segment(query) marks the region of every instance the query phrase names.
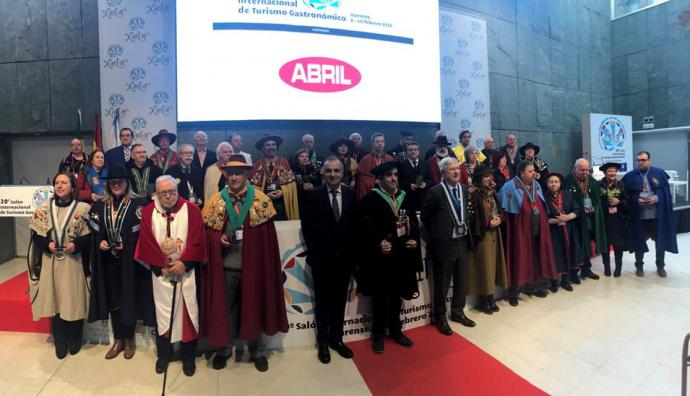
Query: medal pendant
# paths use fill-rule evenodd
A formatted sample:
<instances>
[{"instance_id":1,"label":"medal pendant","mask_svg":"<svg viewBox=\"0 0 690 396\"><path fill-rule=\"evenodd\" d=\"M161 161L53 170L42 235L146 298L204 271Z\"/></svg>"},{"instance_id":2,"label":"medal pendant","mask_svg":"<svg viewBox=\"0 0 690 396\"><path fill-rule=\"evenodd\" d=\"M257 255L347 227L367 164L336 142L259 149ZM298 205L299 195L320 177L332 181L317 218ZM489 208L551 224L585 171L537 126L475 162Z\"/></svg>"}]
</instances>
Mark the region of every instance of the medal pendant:
<instances>
[{"instance_id":1,"label":"medal pendant","mask_svg":"<svg viewBox=\"0 0 690 396\"><path fill-rule=\"evenodd\" d=\"M170 257L174 255L177 251L174 240L172 238L166 237L161 246L162 251L166 256Z\"/></svg>"},{"instance_id":2,"label":"medal pendant","mask_svg":"<svg viewBox=\"0 0 690 396\"><path fill-rule=\"evenodd\" d=\"M54 255L55 259L60 260L60 261L65 260L66 256L66 255L65 251L61 248L57 250Z\"/></svg>"},{"instance_id":3,"label":"medal pendant","mask_svg":"<svg viewBox=\"0 0 690 396\"><path fill-rule=\"evenodd\" d=\"M535 215L539 215L540 213L539 209L537 207L533 207L532 210L532 214Z\"/></svg>"}]
</instances>

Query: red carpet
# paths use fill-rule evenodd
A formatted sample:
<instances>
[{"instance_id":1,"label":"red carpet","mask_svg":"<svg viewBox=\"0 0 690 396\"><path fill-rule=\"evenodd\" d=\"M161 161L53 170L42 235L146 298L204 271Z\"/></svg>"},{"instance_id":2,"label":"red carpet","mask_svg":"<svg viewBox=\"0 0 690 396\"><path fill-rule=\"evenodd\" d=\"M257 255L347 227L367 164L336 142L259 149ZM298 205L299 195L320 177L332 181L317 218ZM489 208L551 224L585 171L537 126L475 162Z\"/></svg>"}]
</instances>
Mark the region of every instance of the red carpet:
<instances>
[{"instance_id":1,"label":"red carpet","mask_svg":"<svg viewBox=\"0 0 690 396\"><path fill-rule=\"evenodd\" d=\"M424 326L404 332L415 342L414 348L408 349L398 345L386 338L385 354L377 355L372 352L370 340L359 341L347 344L353 349L356 366L374 396L389 395L516 395L546 395L546 393L525 380L485 352L459 335L447 336L441 335L433 326Z\"/></svg>"},{"instance_id":2,"label":"red carpet","mask_svg":"<svg viewBox=\"0 0 690 396\"><path fill-rule=\"evenodd\" d=\"M0 284L0 331L28 332L41 333L50 333L50 327L49 320L44 318L37 322L33 322L28 292L28 282L27 273L24 272Z\"/></svg>"}]
</instances>

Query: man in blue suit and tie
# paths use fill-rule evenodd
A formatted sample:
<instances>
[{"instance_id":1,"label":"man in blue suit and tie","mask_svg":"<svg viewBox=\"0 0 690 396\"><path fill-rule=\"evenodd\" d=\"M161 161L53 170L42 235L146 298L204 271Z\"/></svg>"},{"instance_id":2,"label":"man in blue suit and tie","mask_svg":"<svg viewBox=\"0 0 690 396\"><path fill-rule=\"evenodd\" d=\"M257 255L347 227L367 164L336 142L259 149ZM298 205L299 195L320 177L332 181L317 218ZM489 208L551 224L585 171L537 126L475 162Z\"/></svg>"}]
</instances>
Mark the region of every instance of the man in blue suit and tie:
<instances>
[{"instance_id":1,"label":"man in blue suit and tie","mask_svg":"<svg viewBox=\"0 0 690 396\"><path fill-rule=\"evenodd\" d=\"M110 166L114 164L119 164L123 166L130 160L131 154L131 147L133 139L133 131L129 128L126 127L121 129L119 133L121 145L111 149L106 152L105 157L106 166Z\"/></svg>"}]
</instances>

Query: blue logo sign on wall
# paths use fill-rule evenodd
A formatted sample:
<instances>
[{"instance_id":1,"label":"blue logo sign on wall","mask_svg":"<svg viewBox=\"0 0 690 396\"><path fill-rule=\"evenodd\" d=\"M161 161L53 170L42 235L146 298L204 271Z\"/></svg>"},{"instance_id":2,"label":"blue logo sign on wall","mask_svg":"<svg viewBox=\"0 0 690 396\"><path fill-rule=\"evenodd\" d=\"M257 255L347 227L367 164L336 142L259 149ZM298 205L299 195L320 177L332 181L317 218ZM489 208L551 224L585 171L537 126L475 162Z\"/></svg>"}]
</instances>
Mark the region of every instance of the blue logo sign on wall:
<instances>
[{"instance_id":1,"label":"blue logo sign on wall","mask_svg":"<svg viewBox=\"0 0 690 396\"><path fill-rule=\"evenodd\" d=\"M472 122L468 119L463 119L460 121L460 125L463 130L468 130L471 128L472 124Z\"/></svg>"},{"instance_id":2,"label":"blue logo sign on wall","mask_svg":"<svg viewBox=\"0 0 690 396\"><path fill-rule=\"evenodd\" d=\"M608 117L603 120L599 128L599 141L601 148L607 151L611 151L623 147L626 136L625 128L620 120L615 117Z\"/></svg>"},{"instance_id":3,"label":"blue logo sign on wall","mask_svg":"<svg viewBox=\"0 0 690 396\"><path fill-rule=\"evenodd\" d=\"M146 127L147 123L145 119L142 117L135 117L132 121L131 125L133 130L135 131L139 131Z\"/></svg>"},{"instance_id":4,"label":"blue logo sign on wall","mask_svg":"<svg viewBox=\"0 0 690 396\"><path fill-rule=\"evenodd\" d=\"M169 99L169 95L167 93L163 91L158 91L160 92L156 92L153 96L153 100L154 104L163 104L167 103Z\"/></svg>"},{"instance_id":5,"label":"blue logo sign on wall","mask_svg":"<svg viewBox=\"0 0 690 396\"><path fill-rule=\"evenodd\" d=\"M122 0L107 0L107 2L106 2L109 7L114 7L120 4Z\"/></svg>"},{"instance_id":6,"label":"blue logo sign on wall","mask_svg":"<svg viewBox=\"0 0 690 396\"><path fill-rule=\"evenodd\" d=\"M164 41L155 41L152 46L152 50L154 54L159 55L165 53L167 53L168 49L168 44Z\"/></svg>"},{"instance_id":7,"label":"blue logo sign on wall","mask_svg":"<svg viewBox=\"0 0 690 396\"><path fill-rule=\"evenodd\" d=\"M136 17L129 20L129 27L131 31L137 31L143 29L145 25L145 20L140 17Z\"/></svg>"},{"instance_id":8,"label":"blue logo sign on wall","mask_svg":"<svg viewBox=\"0 0 690 396\"><path fill-rule=\"evenodd\" d=\"M109 98L109 102L111 106L115 107L120 106L124 104L125 100L124 96L120 94L111 94Z\"/></svg>"},{"instance_id":9,"label":"blue logo sign on wall","mask_svg":"<svg viewBox=\"0 0 690 396\"><path fill-rule=\"evenodd\" d=\"M138 81L142 80L146 77L146 73L144 69L142 68L133 68L130 73L130 77L132 81Z\"/></svg>"},{"instance_id":10,"label":"blue logo sign on wall","mask_svg":"<svg viewBox=\"0 0 690 396\"><path fill-rule=\"evenodd\" d=\"M303 0L304 4L309 7L318 10L323 10L327 8L338 8L341 0Z\"/></svg>"},{"instance_id":11,"label":"blue logo sign on wall","mask_svg":"<svg viewBox=\"0 0 690 396\"><path fill-rule=\"evenodd\" d=\"M118 44L114 44L109 46L107 50L108 56L112 58L115 57L122 55L123 51L123 47Z\"/></svg>"}]
</instances>

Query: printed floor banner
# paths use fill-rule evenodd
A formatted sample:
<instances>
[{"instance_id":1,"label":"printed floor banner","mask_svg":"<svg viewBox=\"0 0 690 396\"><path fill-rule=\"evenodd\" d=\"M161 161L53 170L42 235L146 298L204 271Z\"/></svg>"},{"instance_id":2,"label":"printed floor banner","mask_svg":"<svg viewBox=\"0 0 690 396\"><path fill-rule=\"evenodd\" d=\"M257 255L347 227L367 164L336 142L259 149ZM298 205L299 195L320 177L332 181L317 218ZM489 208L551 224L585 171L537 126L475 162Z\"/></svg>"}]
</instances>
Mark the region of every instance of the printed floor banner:
<instances>
[{"instance_id":1,"label":"printed floor banner","mask_svg":"<svg viewBox=\"0 0 690 396\"><path fill-rule=\"evenodd\" d=\"M130 127L134 133L134 143L143 143L149 156L156 150L150 139L162 128L176 134L176 112L174 18L174 0L98 0L99 14L100 81L101 97L101 114L104 148L108 149L119 145L119 128Z\"/></svg>"},{"instance_id":2,"label":"printed floor banner","mask_svg":"<svg viewBox=\"0 0 690 396\"><path fill-rule=\"evenodd\" d=\"M474 144L483 149L483 139L491 134L491 130L487 26L486 21L448 8L441 8L440 14L441 99L442 117L441 128L446 132L450 142L457 143L459 132L463 130L471 130Z\"/></svg>"}]
</instances>

